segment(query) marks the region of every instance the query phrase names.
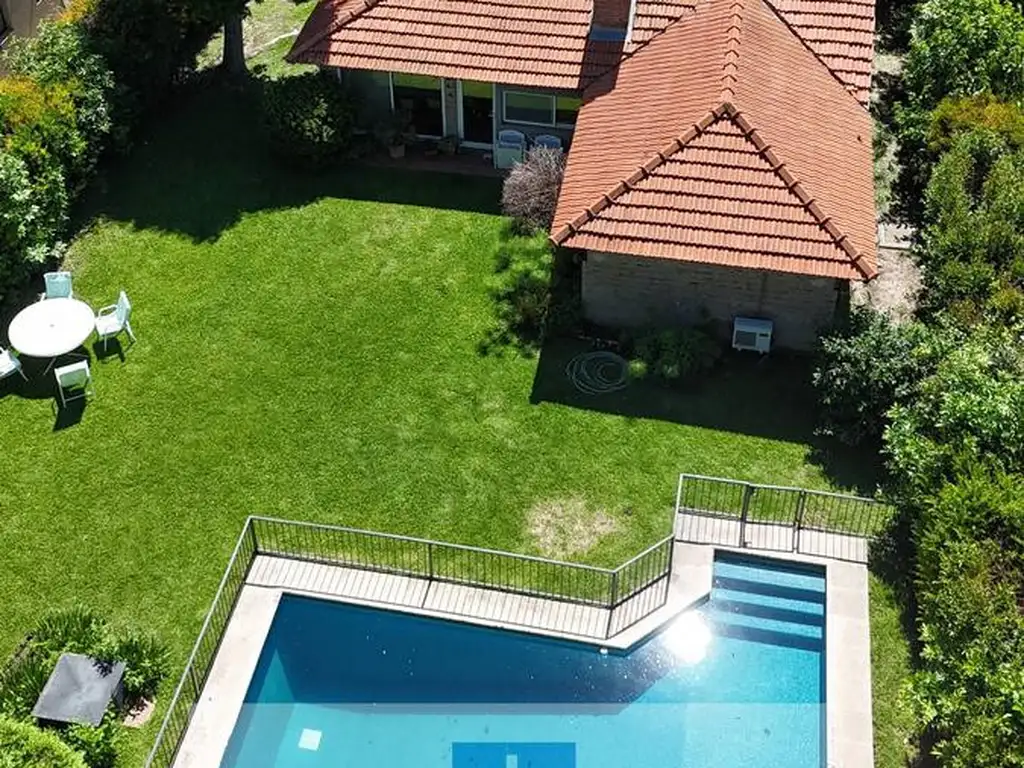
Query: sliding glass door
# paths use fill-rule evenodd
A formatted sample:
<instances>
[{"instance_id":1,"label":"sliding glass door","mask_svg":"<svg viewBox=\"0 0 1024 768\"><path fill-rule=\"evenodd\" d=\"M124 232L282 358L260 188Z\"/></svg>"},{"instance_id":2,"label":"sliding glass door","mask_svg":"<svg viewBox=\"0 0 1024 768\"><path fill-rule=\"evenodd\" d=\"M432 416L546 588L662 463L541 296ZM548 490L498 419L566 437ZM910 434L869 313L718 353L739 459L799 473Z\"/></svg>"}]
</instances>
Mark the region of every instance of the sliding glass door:
<instances>
[{"instance_id":1,"label":"sliding glass door","mask_svg":"<svg viewBox=\"0 0 1024 768\"><path fill-rule=\"evenodd\" d=\"M392 74L391 79L393 104L395 112L406 116L410 121L413 131L420 136L440 138L445 135L445 128L443 110L443 82L441 78L418 75Z\"/></svg>"},{"instance_id":2,"label":"sliding glass door","mask_svg":"<svg viewBox=\"0 0 1024 768\"><path fill-rule=\"evenodd\" d=\"M489 83L462 80L459 84L460 133L464 144L486 148L492 147L494 132L494 86Z\"/></svg>"}]
</instances>

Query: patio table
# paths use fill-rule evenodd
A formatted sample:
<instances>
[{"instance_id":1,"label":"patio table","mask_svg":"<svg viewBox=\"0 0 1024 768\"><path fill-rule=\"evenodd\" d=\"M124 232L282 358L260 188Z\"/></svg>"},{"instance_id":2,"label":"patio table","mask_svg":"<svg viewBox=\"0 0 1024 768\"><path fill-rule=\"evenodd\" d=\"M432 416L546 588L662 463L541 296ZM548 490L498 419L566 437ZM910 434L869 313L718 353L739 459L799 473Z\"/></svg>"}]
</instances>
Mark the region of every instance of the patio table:
<instances>
[{"instance_id":1,"label":"patio table","mask_svg":"<svg viewBox=\"0 0 1024 768\"><path fill-rule=\"evenodd\" d=\"M8 332L9 343L21 354L32 357L51 359L47 372L58 357L79 348L93 332L95 320L93 310L85 302L72 298L54 298L37 302L23 309L11 322Z\"/></svg>"}]
</instances>

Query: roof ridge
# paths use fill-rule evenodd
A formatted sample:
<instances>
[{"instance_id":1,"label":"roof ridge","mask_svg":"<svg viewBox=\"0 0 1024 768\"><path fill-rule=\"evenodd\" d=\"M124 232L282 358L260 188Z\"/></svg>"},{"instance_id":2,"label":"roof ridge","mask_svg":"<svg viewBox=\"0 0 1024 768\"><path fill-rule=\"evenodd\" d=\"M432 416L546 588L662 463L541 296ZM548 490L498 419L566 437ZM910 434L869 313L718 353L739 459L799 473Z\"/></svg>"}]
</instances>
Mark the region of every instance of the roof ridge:
<instances>
[{"instance_id":1,"label":"roof ridge","mask_svg":"<svg viewBox=\"0 0 1024 768\"><path fill-rule=\"evenodd\" d=\"M324 26L323 30L318 34L312 36L300 46L296 45L285 57L289 62L294 62L294 58L306 52L312 47L345 25L380 3L383 0L361 0L357 7L349 10L341 17ZM350 0L329 0L324 6L343 5Z\"/></svg>"},{"instance_id":2,"label":"roof ridge","mask_svg":"<svg viewBox=\"0 0 1024 768\"><path fill-rule=\"evenodd\" d=\"M808 192L783 161L779 159L770 145L740 110L730 107L728 116L757 150L759 154L788 189L801 203L804 208L833 240L836 246L845 252L853 265L863 276L866 281L872 279L878 273L865 264L864 256L850 241L848 237L820 207L814 197Z\"/></svg>"},{"instance_id":3,"label":"roof ridge","mask_svg":"<svg viewBox=\"0 0 1024 768\"><path fill-rule=\"evenodd\" d=\"M740 57L740 47L742 32L744 0L731 0L729 8L729 18L726 30L726 42L722 72L722 86L720 101L730 105L735 98L735 87L738 82L738 61Z\"/></svg>"},{"instance_id":4,"label":"roof ridge","mask_svg":"<svg viewBox=\"0 0 1024 768\"><path fill-rule=\"evenodd\" d=\"M734 109L731 104L725 103L707 112L703 117L677 136L664 148L658 151L647 161L605 193L593 204L585 209L575 218L550 235L550 239L556 246L561 244L636 185L697 137L701 135L717 120Z\"/></svg>"},{"instance_id":5,"label":"roof ridge","mask_svg":"<svg viewBox=\"0 0 1024 768\"><path fill-rule=\"evenodd\" d=\"M817 53L797 30L776 7L773 0L762 0L763 3L786 27L814 57L843 89L861 108L870 113L869 105L862 102L844 81L840 78L835 70ZM870 98L870 79L869 81L869 100Z\"/></svg>"}]
</instances>

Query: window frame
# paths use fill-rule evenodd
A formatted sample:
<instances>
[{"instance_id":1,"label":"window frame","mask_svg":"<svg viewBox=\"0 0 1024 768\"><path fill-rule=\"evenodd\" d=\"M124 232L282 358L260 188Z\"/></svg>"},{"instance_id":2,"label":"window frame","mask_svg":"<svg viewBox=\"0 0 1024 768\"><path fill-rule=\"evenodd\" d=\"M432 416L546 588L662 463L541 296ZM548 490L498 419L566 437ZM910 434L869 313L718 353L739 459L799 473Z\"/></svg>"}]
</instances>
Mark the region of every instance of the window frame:
<instances>
[{"instance_id":1,"label":"window frame","mask_svg":"<svg viewBox=\"0 0 1024 768\"><path fill-rule=\"evenodd\" d=\"M575 129L575 123L562 123L557 121L557 101L560 96L568 96L577 99L581 98L573 94L560 94L521 90L513 90L505 89L502 93L502 110L501 115L503 123L514 125L522 125L551 128ZM540 122L521 120L509 118L507 114L507 98L509 94L533 97L542 97L548 99L550 104L550 122Z\"/></svg>"}]
</instances>

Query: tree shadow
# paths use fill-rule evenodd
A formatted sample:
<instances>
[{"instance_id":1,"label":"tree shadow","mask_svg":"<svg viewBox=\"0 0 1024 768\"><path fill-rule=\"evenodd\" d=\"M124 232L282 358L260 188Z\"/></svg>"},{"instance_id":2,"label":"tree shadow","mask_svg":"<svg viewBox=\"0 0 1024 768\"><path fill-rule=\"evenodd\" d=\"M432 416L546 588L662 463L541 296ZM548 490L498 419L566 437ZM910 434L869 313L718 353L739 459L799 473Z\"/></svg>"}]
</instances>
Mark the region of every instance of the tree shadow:
<instances>
[{"instance_id":1,"label":"tree shadow","mask_svg":"<svg viewBox=\"0 0 1024 768\"><path fill-rule=\"evenodd\" d=\"M815 394L810 383L810 361L807 357L780 353L762 357L731 352L725 356L718 368L692 386L670 387L651 381L634 381L621 390L599 394L588 394L577 389L566 371L574 356L594 349L592 342L576 339L550 339L541 348L530 398L533 404L545 402L639 419L650 419L808 445L808 461L820 467L823 473L838 487L850 489L862 495L874 495L880 476L880 466L877 456L846 450L814 435L816 421Z\"/></svg>"},{"instance_id":2,"label":"tree shadow","mask_svg":"<svg viewBox=\"0 0 1024 768\"><path fill-rule=\"evenodd\" d=\"M81 230L97 217L130 222L136 227L184 234L196 242L212 241L251 212L298 207L325 197L383 202L485 213L498 213L501 179L353 164L323 172L299 169L272 155L263 125L258 89L252 82L237 88L209 78L184 87L166 110L162 121L149 124L144 137L127 156L111 162L90 188L76 214L76 227Z\"/></svg>"}]
</instances>

